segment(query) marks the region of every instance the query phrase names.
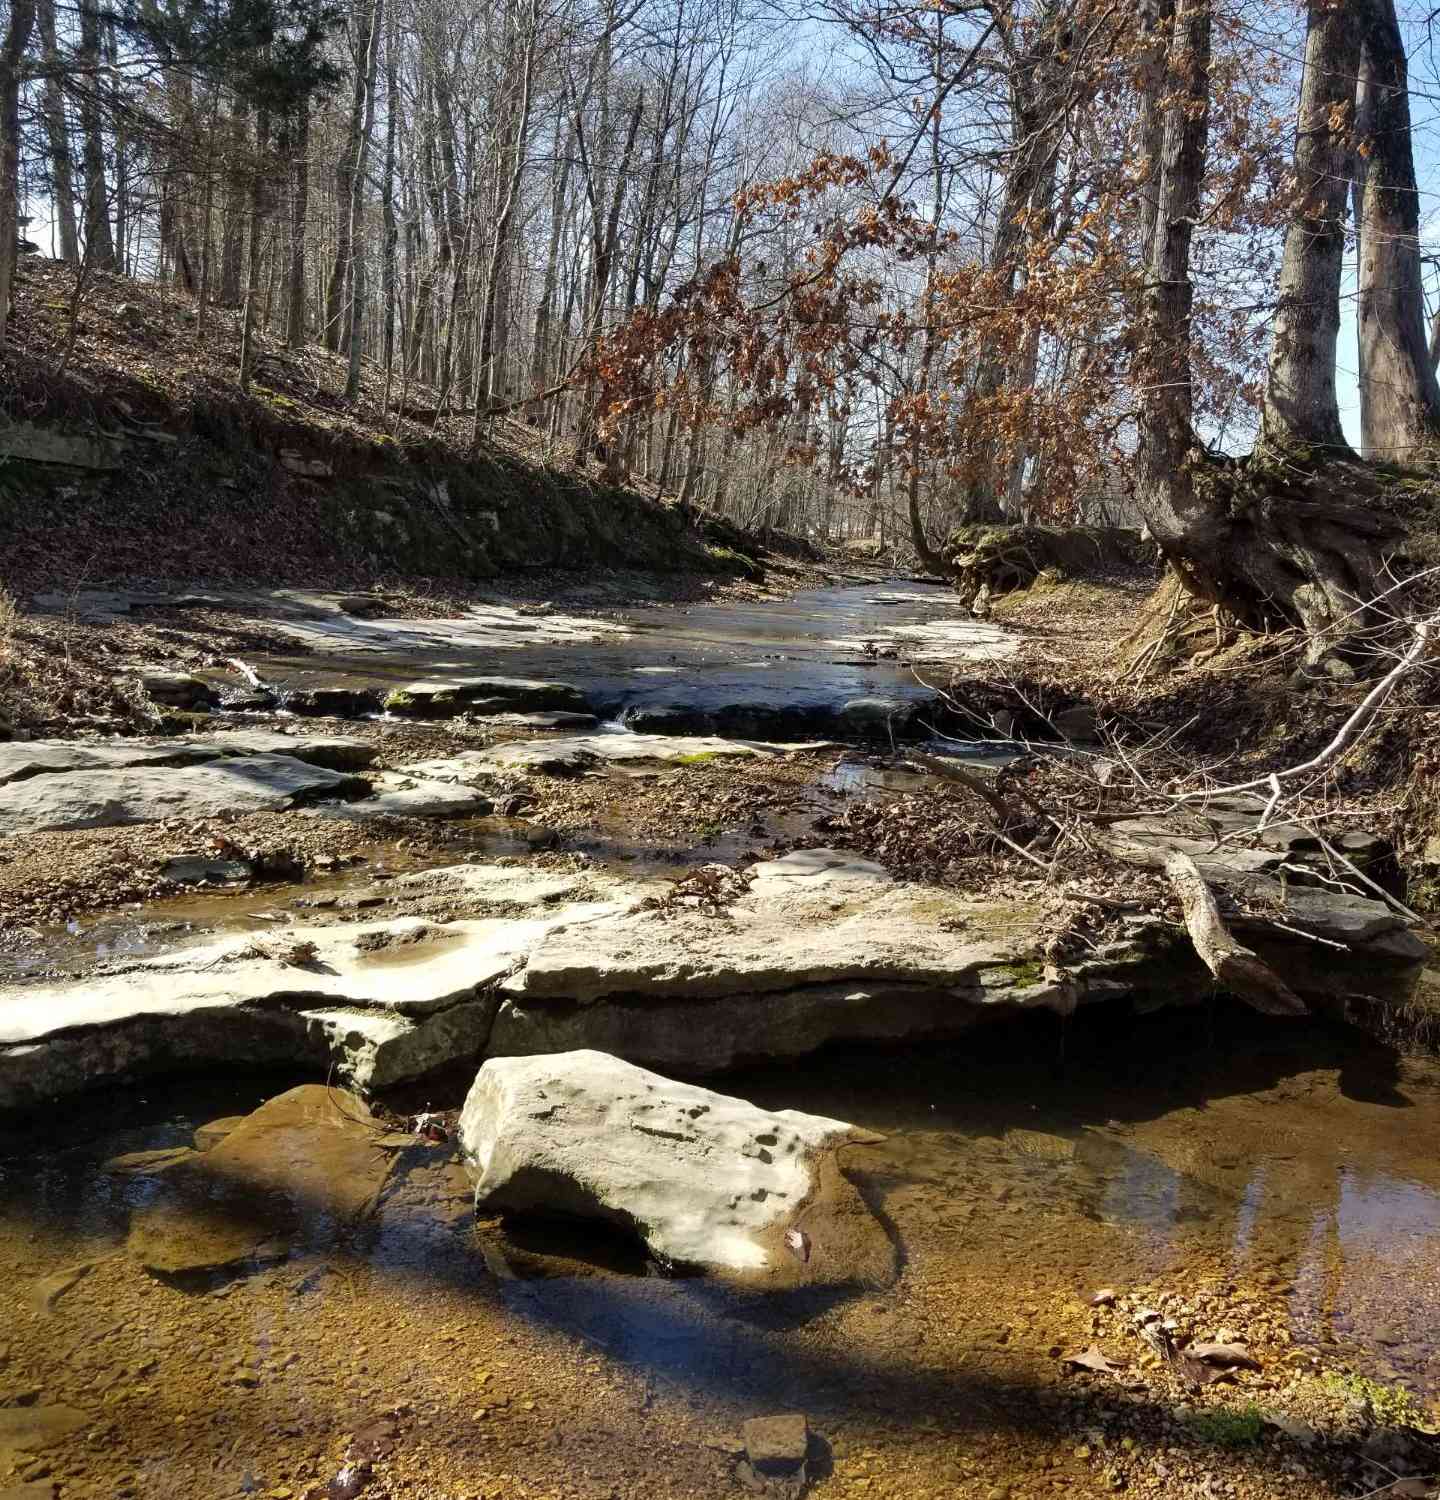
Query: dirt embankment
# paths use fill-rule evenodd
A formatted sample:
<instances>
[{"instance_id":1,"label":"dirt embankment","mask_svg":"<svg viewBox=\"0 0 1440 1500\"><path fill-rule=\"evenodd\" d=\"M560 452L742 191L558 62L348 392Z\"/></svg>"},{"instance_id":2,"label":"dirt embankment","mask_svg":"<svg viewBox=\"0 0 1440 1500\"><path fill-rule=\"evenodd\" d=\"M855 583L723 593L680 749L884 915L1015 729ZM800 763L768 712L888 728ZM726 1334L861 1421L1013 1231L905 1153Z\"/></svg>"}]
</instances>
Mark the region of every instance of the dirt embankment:
<instances>
[{"instance_id":1,"label":"dirt embankment","mask_svg":"<svg viewBox=\"0 0 1440 1500\"><path fill-rule=\"evenodd\" d=\"M209 308L202 323L192 298L115 276L93 275L77 303L72 273L52 262L29 260L21 270L9 345L0 366L0 519L5 581L12 593L139 580L350 587L407 577L465 586L515 570L635 568L726 577L758 577L760 541L685 511L643 483L609 484L598 465L548 447L541 413L522 410L490 417L474 433L472 414L413 381L393 378L388 398L382 371L367 367L358 400L344 399L345 363L321 348L287 349L264 337L248 394L236 384L237 312ZM765 544L795 556L809 549L774 537Z\"/></svg>"}]
</instances>

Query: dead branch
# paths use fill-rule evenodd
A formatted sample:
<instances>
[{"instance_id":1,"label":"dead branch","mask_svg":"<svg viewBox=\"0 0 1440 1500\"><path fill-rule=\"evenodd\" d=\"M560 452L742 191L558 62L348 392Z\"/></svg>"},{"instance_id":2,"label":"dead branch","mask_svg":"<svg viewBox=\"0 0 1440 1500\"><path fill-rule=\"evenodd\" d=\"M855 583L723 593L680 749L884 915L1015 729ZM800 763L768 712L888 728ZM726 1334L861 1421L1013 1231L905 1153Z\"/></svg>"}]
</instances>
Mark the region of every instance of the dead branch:
<instances>
[{"instance_id":1,"label":"dead branch","mask_svg":"<svg viewBox=\"0 0 1440 1500\"><path fill-rule=\"evenodd\" d=\"M1311 759L1297 766L1239 784L1175 794L1173 799L1178 802L1201 800L1253 790L1323 769L1350 748L1367 728L1402 677L1419 662L1431 640L1433 621L1427 619L1416 626L1412 640L1393 668L1370 691L1342 726L1330 743Z\"/></svg>"},{"instance_id":2,"label":"dead branch","mask_svg":"<svg viewBox=\"0 0 1440 1500\"><path fill-rule=\"evenodd\" d=\"M942 778L961 784L984 800L1001 823L1008 825L1016 820L1015 811L1002 795L993 787L986 784L982 778L950 762L944 758L917 751L908 752L906 759Z\"/></svg>"},{"instance_id":3,"label":"dead branch","mask_svg":"<svg viewBox=\"0 0 1440 1500\"><path fill-rule=\"evenodd\" d=\"M1297 1016L1309 1014L1305 1003L1254 953L1237 942L1226 928L1212 893L1190 855L1176 851L1167 856L1164 871L1180 900L1186 928L1197 954L1222 987L1260 1012L1269 1015Z\"/></svg>"},{"instance_id":4,"label":"dead branch","mask_svg":"<svg viewBox=\"0 0 1440 1500\"><path fill-rule=\"evenodd\" d=\"M928 770L944 779L959 783L982 798L990 808L999 827L994 830L994 836L1013 852L1050 875L1052 866L1009 836L1003 829L1015 821L1014 809L996 789L986 784L983 779L941 758L918 752L912 752L906 757L909 762Z\"/></svg>"}]
</instances>

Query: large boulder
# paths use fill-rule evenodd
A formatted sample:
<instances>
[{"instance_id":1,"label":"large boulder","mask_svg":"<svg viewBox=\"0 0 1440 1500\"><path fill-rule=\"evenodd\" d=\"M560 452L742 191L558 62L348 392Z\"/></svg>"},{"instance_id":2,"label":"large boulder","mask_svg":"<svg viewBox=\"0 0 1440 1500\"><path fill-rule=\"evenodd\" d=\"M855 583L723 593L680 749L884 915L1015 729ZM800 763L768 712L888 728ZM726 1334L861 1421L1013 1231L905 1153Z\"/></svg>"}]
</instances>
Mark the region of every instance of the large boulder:
<instances>
[{"instance_id":1,"label":"large boulder","mask_svg":"<svg viewBox=\"0 0 1440 1500\"><path fill-rule=\"evenodd\" d=\"M897 1274L894 1247L839 1165L842 1149L880 1139L843 1122L793 1111L770 1112L742 1100L670 1080L602 1052L585 1050L534 1057L491 1059L480 1069L459 1120L461 1147L478 1174L477 1208L491 1212L595 1218L634 1232L661 1262L770 1290L804 1286L886 1286Z\"/></svg>"}]
</instances>

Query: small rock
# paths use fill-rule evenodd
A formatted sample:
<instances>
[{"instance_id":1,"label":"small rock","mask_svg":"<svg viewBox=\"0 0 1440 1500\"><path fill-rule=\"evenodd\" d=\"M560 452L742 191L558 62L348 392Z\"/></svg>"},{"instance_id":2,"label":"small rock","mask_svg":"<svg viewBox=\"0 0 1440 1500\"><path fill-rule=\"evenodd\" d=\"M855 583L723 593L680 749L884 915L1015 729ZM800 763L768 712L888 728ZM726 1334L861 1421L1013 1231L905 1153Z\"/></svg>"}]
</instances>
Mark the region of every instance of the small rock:
<instances>
[{"instance_id":1,"label":"small rock","mask_svg":"<svg viewBox=\"0 0 1440 1500\"><path fill-rule=\"evenodd\" d=\"M757 1471L767 1474L789 1472L804 1463L808 1452L809 1432L807 1420L803 1414L786 1414L748 1420L742 1427L742 1435L747 1455Z\"/></svg>"}]
</instances>

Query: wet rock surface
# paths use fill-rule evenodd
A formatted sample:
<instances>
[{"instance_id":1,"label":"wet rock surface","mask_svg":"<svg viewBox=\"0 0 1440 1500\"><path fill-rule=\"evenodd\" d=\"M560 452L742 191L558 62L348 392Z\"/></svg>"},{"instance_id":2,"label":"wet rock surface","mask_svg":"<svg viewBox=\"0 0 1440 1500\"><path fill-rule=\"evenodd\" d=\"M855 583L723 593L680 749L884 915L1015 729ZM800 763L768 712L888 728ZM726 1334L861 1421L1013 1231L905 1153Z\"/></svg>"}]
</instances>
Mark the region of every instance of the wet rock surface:
<instances>
[{"instance_id":1,"label":"wet rock surface","mask_svg":"<svg viewBox=\"0 0 1440 1500\"><path fill-rule=\"evenodd\" d=\"M573 684L502 676L455 676L410 682L391 691L383 701L387 712L416 717L445 718L467 711L482 715L513 713L563 712L579 715L591 712L585 693Z\"/></svg>"},{"instance_id":2,"label":"wet rock surface","mask_svg":"<svg viewBox=\"0 0 1440 1500\"><path fill-rule=\"evenodd\" d=\"M790 1111L770 1112L735 1098L671 1080L596 1051L579 1051L522 1059L492 1059L482 1067L460 1113L459 1141L478 1174L477 1211L597 1218L636 1234L662 1265L711 1273L770 1291L806 1286L888 1285L896 1274L895 1251L884 1232L839 1167L840 1148L876 1138L843 1122Z\"/></svg>"},{"instance_id":3,"label":"wet rock surface","mask_svg":"<svg viewBox=\"0 0 1440 1500\"><path fill-rule=\"evenodd\" d=\"M133 1215L126 1247L129 1255L148 1270L176 1276L283 1256L316 1234L329 1238L338 1226L353 1226L373 1211L393 1164L393 1154L376 1146L379 1130L365 1101L342 1089L306 1084L271 1100L229 1130L217 1143L166 1172L160 1197Z\"/></svg>"}]
</instances>

